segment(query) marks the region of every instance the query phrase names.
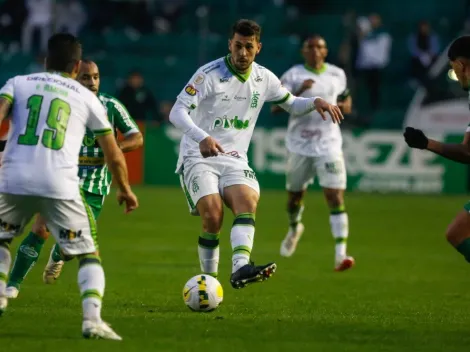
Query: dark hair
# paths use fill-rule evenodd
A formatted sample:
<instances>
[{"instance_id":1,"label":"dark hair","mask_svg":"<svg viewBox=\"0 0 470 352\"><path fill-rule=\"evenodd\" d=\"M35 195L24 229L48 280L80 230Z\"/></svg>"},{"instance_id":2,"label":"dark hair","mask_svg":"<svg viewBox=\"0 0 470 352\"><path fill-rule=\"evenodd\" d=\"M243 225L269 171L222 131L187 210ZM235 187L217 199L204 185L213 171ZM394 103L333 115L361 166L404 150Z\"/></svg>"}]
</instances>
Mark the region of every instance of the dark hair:
<instances>
[{"instance_id":1,"label":"dark hair","mask_svg":"<svg viewBox=\"0 0 470 352\"><path fill-rule=\"evenodd\" d=\"M233 38L236 33L246 37L256 36L255 37L258 41L260 40L261 32L261 26L257 23L254 21L246 19L240 19L233 25L232 29L231 38Z\"/></svg>"},{"instance_id":2,"label":"dark hair","mask_svg":"<svg viewBox=\"0 0 470 352\"><path fill-rule=\"evenodd\" d=\"M470 59L470 37L469 35L465 35L458 38L453 41L450 46L447 54L450 61L454 61L455 60L459 57L464 57L462 58Z\"/></svg>"},{"instance_id":3,"label":"dark hair","mask_svg":"<svg viewBox=\"0 0 470 352\"><path fill-rule=\"evenodd\" d=\"M94 60L88 59L82 59L81 62L82 60L82 64L93 64L97 65L96 62L92 61Z\"/></svg>"},{"instance_id":4,"label":"dark hair","mask_svg":"<svg viewBox=\"0 0 470 352\"><path fill-rule=\"evenodd\" d=\"M51 36L48 42L47 58L47 70L55 70L68 73L72 73L74 65L81 60L82 52L81 42L75 36L65 33L62 33Z\"/></svg>"}]
</instances>

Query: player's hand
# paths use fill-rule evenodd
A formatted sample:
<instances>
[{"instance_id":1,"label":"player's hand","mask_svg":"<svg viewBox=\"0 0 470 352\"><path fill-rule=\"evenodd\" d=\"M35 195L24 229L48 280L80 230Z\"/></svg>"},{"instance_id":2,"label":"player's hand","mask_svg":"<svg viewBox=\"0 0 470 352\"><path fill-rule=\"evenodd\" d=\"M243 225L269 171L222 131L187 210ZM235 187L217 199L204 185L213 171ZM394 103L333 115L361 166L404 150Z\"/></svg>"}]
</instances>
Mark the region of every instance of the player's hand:
<instances>
[{"instance_id":1,"label":"player's hand","mask_svg":"<svg viewBox=\"0 0 470 352\"><path fill-rule=\"evenodd\" d=\"M422 149L426 149L428 145L428 139L425 134L421 130L412 128L413 127L406 127L404 134L404 138L409 147L413 148Z\"/></svg>"},{"instance_id":2,"label":"player's hand","mask_svg":"<svg viewBox=\"0 0 470 352\"><path fill-rule=\"evenodd\" d=\"M130 190L126 192L123 192L120 190L117 191L117 196L118 204L121 205L125 202L125 213L129 213L136 209L139 205L138 200L135 194Z\"/></svg>"},{"instance_id":3,"label":"player's hand","mask_svg":"<svg viewBox=\"0 0 470 352\"><path fill-rule=\"evenodd\" d=\"M315 81L311 79L306 79L308 80L304 80L300 89L303 91L305 91L311 88L315 82Z\"/></svg>"},{"instance_id":4,"label":"player's hand","mask_svg":"<svg viewBox=\"0 0 470 352\"><path fill-rule=\"evenodd\" d=\"M224 153L223 149L215 139L210 136L209 136L204 139L204 140L200 142L199 147L201 154L204 158L215 156L216 156L220 153Z\"/></svg>"},{"instance_id":5,"label":"player's hand","mask_svg":"<svg viewBox=\"0 0 470 352\"><path fill-rule=\"evenodd\" d=\"M339 125L344 118L338 106L337 106L330 104L323 99L321 98L316 98L314 102L314 105L317 112L322 116L323 120L327 121L326 112L328 112L332 119L333 123L338 123Z\"/></svg>"}]
</instances>

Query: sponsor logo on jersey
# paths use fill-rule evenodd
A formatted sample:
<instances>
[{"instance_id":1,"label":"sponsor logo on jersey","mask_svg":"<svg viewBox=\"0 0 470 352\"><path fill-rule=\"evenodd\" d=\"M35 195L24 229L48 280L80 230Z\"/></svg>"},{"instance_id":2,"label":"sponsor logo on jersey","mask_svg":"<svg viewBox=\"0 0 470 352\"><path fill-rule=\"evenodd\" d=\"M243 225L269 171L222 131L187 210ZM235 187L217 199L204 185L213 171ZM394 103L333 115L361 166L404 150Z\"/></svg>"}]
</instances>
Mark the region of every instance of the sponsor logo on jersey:
<instances>
[{"instance_id":1,"label":"sponsor logo on jersey","mask_svg":"<svg viewBox=\"0 0 470 352\"><path fill-rule=\"evenodd\" d=\"M240 120L237 115L233 118L227 118L226 116L219 118L215 119L212 126L212 130L217 129L215 128L232 129L241 130L248 129L249 127L249 120Z\"/></svg>"},{"instance_id":2,"label":"sponsor logo on jersey","mask_svg":"<svg viewBox=\"0 0 470 352\"><path fill-rule=\"evenodd\" d=\"M197 74L199 75L195 78L194 83L194 84L198 85L203 83L205 79L203 74Z\"/></svg>"},{"instance_id":3,"label":"sponsor logo on jersey","mask_svg":"<svg viewBox=\"0 0 470 352\"><path fill-rule=\"evenodd\" d=\"M252 94L250 107L253 108L257 108L258 106L258 102L260 94L259 92L255 91Z\"/></svg>"},{"instance_id":4,"label":"sponsor logo on jersey","mask_svg":"<svg viewBox=\"0 0 470 352\"><path fill-rule=\"evenodd\" d=\"M184 90L187 94L191 96L195 96L196 95L198 91L195 87L191 85L187 85Z\"/></svg>"},{"instance_id":5,"label":"sponsor logo on jersey","mask_svg":"<svg viewBox=\"0 0 470 352\"><path fill-rule=\"evenodd\" d=\"M257 76L254 80L256 81L254 82L262 82L263 80L264 79L260 76Z\"/></svg>"},{"instance_id":6,"label":"sponsor logo on jersey","mask_svg":"<svg viewBox=\"0 0 470 352\"><path fill-rule=\"evenodd\" d=\"M220 83L226 83L230 81L230 77L222 77L224 78L220 78Z\"/></svg>"},{"instance_id":7,"label":"sponsor logo on jersey","mask_svg":"<svg viewBox=\"0 0 470 352\"><path fill-rule=\"evenodd\" d=\"M230 102L229 101L231 100L228 95L224 95L222 99L222 101Z\"/></svg>"},{"instance_id":8,"label":"sponsor logo on jersey","mask_svg":"<svg viewBox=\"0 0 470 352\"><path fill-rule=\"evenodd\" d=\"M234 100L239 101L243 101L247 99L246 97L243 97L235 95Z\"/></svg>"}]
</instances>

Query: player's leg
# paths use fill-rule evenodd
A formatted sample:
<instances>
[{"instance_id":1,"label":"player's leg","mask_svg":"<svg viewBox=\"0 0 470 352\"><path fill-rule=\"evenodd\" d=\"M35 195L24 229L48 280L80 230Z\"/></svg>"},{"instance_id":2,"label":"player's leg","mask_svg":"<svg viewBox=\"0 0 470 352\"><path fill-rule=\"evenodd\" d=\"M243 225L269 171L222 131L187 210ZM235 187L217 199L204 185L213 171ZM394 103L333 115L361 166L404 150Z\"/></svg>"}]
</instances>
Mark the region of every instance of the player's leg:
<instances>
[{"instance_id":1,"label":"player's leg","mask_svg":"<svg viewBox=\"0 0 470 352\"><path fill-rule=\"evenodd\" d=\"M20 286L28 273L36 263L38 259L45 241L48 239L49 235L44 221L40 216L36 216L35 222L33 223L31 231L25 238L20 245L17 252L10 275L7 287L7 294L8 298L15 298L19 295Z\"/></svg>"},{"instance_id":2,"label":"player's leg","mask_svg":"<svg viewBox=\"0 0 470 352\"><path fill-rule=\"evenodd\" d=\"M349 269L354 265L354 259L347 255L347 242L349 234L349 221L344 202L344 191L346 188L346 173L344 159L342 155L333 155L326 157L318 158L315 163L320 185L323 189L324 195L330 211L330 223L331 231L335 241L335 271L343 271Z\"/></svg>"},{"instance_id":3,"label":"player's leg","mask_svg":"<svg viewBox=\"0 0 470 352\"><path fill-rule=\"evenodd\" d=\"M25 226L31 218L34 212L33 212L35 200L31 197L17 196L5 194L0 194L0 273L0 316L5 310L8 304L6 293L7 279L11 263L10 244L13 238L22 232Z\"/></svg>"},{"instance_id":4,"label":"player's leg","mask_svg":"<svg viewBox=\"0 0 470 352\"><path fill-rule=\"evenodd\" d=\"M74 258L69 256L64 255L60 249L60 246L56 243L51 250L50 256L43 273L43 279L45 283L50 284L54 283L59 277L62 269L65 262L69 261ZM104 201L104 196L83 191L84 198L86 202L90 208L96 222L101 212Z\"/></svg>"},{"instance_id":5,"label":"player's leg","mask_svg":"<svg viewBox=\"0 0 470 352\"><path fill-rule=\"evenodd\" d=\"M105 287L105 275L98 252L96 223L90 208L83 196L73 200L58 200L45 198L41 200L41 215L45 218L47 226L59 245L64 255L77 257L79 261L78 282L82 301L83 317L82 333L85 338L100 338L116 340L122 340L101 318L101 310Z\"/></svg>"},{"instance_id":6,"label":"player's leg","mask_svg":"<svg viewBox=\"0 0 470 352\"><path fill-rule=\"evenodd\" d=\"M232 268L231 283L234 288L242 288L251 283L264 281L273 275L276 269L276 264L274 263L258 266L254 266L250 261L251 253L253 246L255 231L255 217L257 206L259 199L259 186L254 172L246 164L241 168L237 168L235 163L235 167L224 174L221 178L221 186L223 190L223 197L226 204L232 211L235 217L232 226L230 239L232 247Z\"/></svg>"},{"instance_id":7,"label":"player's leg","mask_svg":"<svg viewBox=\"0 0 470 352\"><path fill-rule=\"evenodd\" d=\"M214 277L218 277L219 253L219 236L223 221L223 203L219 193L219 178L214 166L206 162L200 162L193 164L186 162L183 173L180 177L181 184L192 215L200 215L202 223L202 230L198 239L198 253L201 271L206 274Z\"/></svg>"},{"instance_id":8,"label":"player's leg","mask_svg":"<svg viewBox=\"0 0 470 352\"><path fill-rule=\"evenodd\" d=\"M292 153L290 153L288 159L286 174L286 187L288 194L288 200L287 207L289 223L288 231L284 239L281 244L280 252L283 257L290 257L295 252L297 245L304 231L304 226L302 223L302 215L304 210L303 199L306 190L309 184L313 183L313 163L312 158Z\"/></svg>"},{"instance_id":9,"label":"player's leg","mask_svg":"<svg viewBox=\"0 0 470 352\"><path fill-rule=\"evenodd\" d=\"M452 223L449 226L446 233L446 237L449 243L459 252L463 255L466 261L470 263L470 202L465 205L465 210L461 211L454 219Z\"/></svg>"}]
</instances>

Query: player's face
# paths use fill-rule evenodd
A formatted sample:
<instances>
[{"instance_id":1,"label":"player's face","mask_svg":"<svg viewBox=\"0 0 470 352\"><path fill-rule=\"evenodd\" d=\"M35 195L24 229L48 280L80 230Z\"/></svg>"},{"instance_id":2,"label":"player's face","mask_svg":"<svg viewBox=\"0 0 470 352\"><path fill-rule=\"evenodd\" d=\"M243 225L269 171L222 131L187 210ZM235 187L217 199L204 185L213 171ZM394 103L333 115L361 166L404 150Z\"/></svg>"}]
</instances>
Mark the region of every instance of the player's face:
<instances>
[{"instance_id":1,"label":"player's face","mask_svg":"<svg viewBox=\"0 0 470 352\"><path fill-rule=\"evenodd\" d=\"M261 43L259 43L255 36L248 37L235 33L233 37L229 42L229 50L231 54L232 58L232 63L237 70L243 73L248 70L255 59L256 55L260 52L261 48Z\"/></svg>"},{"instance_id":2,"label":"player's face","mask_svg":"<svg viewBox=\"0 0 470 352\"><path fill-rule=\"evenodd\" d=\"M321 38L312 38L305 41L302 50L303 55L305 60L308 64L312 66L324 62L327 56L328 51L325 40Z\"/></svg>"},{"instance_id":3,"label":"player's face","mask_svg":"<svg viewBox=\"0 0 470 352\"><path fill-rule=\"evenodd\" d=\"M470 66L465 64L463 61L457 60L455 60L450 62L451 67L454 72L456 77L460 84L462 88L466 91L470 90Z\"/></svg>"},{"instance_id":4,"label":"player's face","mask_svg":"<svg viewBox=\"0 0 470 352\"><path fill-rule=\"evenodd\" d=\"M77 80L91 91L96 94L98 93L100 84L100 77L98 68L96 64L92 63L88 64L82 63L79 74Z\"/></svg>"}]
</instances>

